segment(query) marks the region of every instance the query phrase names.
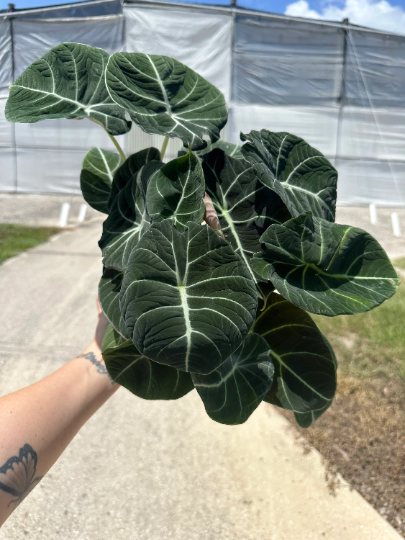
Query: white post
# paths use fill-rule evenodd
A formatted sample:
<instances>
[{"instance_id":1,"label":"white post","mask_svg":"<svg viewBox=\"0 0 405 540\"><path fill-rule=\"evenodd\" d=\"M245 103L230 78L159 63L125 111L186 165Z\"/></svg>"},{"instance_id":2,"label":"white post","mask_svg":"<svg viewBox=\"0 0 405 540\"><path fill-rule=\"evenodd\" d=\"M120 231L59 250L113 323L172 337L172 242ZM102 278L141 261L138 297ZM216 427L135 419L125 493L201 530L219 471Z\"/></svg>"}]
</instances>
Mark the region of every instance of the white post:
<instances>
[{"instance_id":1,"label":"white post","mask_svg":"<svg viewBox=\"0 0 405 540\"><path fill-rule=\"evenodd\" d=\"M78 216L78 222L83 222L85 219L87 209L87 205L84 203L82 204L81 204Z\"/></svg>"},{"instance_id":2,"label":"white post","mask_svg":"<svg viewBox=\"0 0 405 540\"><path fill-rule=\"evenodd\" d=\"M70 203L66 202L62 204L61 209L59 223L59 227L66 227L68 222L69 215L70 209Z\"/></svg>"},{"instance_id":3,"label":"white post","mask_svg":"<svg viewBox=\"0 0 405 540\"><path fill-rule=\"evenodd\" d=\"M397 212L393 212L391 215L392 227L394 236L398 237L401 236L401 232L400 227L399 217Z\"/></svg>"},{"instance_id":4,"label":"white post","mask_svg":"<svg viewBox=\"0 0 405 540\"><path fill-rule=\"evenodd\" d=\"M371 224L376 225L378 221L377 214L377 208L375 204L373 203L372 203L369 205L370 219Z\"/></svg>"}]
</instances>

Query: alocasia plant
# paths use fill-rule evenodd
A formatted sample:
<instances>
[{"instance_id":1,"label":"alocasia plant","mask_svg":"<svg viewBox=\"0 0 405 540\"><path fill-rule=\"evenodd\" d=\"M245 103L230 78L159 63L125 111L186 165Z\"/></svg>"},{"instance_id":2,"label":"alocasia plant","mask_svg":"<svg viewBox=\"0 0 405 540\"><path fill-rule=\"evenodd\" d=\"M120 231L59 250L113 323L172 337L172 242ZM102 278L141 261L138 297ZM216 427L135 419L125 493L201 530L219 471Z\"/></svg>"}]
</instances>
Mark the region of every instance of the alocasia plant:
<instances>
[{"instance_id":1,"label":"alocasia plant","mask_svg":"<svg viewBox=\"0 0 405 540\"><path fill-rule=\"evenodd\" d=\"M26 69L11 87L5 115L10 122L34 122L50 118L87 118L100 124L108 133L119 153L94 147L86 154L80 179L83 196L92 207L107 214L99 244L103 255L104 272L99 285L100 304L110 323L103 344L103 355L111 377L136 395L145 399L177 399L196 389L210 418L228 425L245 422L262 400L293 411L299 425L307 427L331 405L336 389L336 359L330 344L307 312L329 316L360 313L374 308L393 295L400 282L384 250L369 233L351 226L335 224L337 171L321 153L297 136L263 130L241 135L243 147L220 140L220 132L228 120L225 99L217 88L182 63L169 57L136 53L116 53L109 57L106 52L85 45L66 43L56 47ZM163 149L148 148L126 157L114 136L126 133L131 127L128 116L146 133L164 135ZM184 146L176 159L162 163L169 138L180 138Z\"/></svg>"}]
</instances>

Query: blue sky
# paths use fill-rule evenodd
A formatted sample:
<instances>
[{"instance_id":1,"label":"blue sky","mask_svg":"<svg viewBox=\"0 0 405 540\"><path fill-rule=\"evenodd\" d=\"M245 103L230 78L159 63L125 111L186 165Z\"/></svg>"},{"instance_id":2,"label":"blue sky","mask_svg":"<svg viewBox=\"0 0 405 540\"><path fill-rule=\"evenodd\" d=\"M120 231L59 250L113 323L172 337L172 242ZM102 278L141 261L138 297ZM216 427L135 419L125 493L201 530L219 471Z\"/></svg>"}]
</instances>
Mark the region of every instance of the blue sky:
<instances>
[{"instance_id":1,"label":"blue sky","mask_svg":"<svg viewBox=\"0 0 405 540\"><path fill-rule=\"evenodd\" d=\"M287 5L291 3L294 0L238 0L238 5L245 7L250 8L279 13L284 13ZM66 3L70 2L71 0L66 1L60 0L0 0L0 9L8 9L8 2L13 1L18 9L23 9L33 7ZM231 1L227 0L189 0L193 3L220 4L228 5ZM322 0L311 0L310 7L318 8ZM187 2L187 0L179 0L182 1ZM405 1L403 3L405 6Z\"/></svg>"},{"instance_id":2,"label":"blue sky","mask_svg":"<svg viewBox=\"0 0 405 540\"><path fill-rule=\"evenodd\" d=\"M405 34L405 0L238 0L239 6L295 16L331 20L341 20L347 16L352 23L397 33ZM14 0L16 7L20 9L41 6L52 5L56 3L68 3L63 0ZM189 0L190 2L212 4L229 4L230 0ZM9 0L0 0L0 9L6 9Z\"/></svg>"}]
</instances>

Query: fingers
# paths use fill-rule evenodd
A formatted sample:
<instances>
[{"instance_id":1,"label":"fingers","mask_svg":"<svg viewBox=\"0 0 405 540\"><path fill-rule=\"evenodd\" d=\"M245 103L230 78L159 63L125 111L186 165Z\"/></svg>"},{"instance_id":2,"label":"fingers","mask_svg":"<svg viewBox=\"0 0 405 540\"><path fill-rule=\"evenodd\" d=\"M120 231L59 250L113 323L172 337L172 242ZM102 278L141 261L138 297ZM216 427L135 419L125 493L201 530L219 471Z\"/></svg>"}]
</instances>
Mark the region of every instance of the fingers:
<instances>
[{"instance_id":1,"label":"fingers","mask_svg":"<svg viewBox=\"0 0 405 540\"><path fill-rule=\"evenodd\" d=\"M100 298L96 297L96 301L97 305L98 315L101 316L103 312L102 311L101 305L100 304L99 299Z\"/></svg>"},{"instance_id":2,"label":"fingers","mask_svg":"<svg viewBox=\"0 0 405 540\"><path fill-rule=\"evenodd\" d=\"M205 217L205 221L210 228L217 231L221 231L221 228L219 220L213 205L211 199L207 193L205 193L204 200L206 207Z\"/></svg>"}]
</instances>

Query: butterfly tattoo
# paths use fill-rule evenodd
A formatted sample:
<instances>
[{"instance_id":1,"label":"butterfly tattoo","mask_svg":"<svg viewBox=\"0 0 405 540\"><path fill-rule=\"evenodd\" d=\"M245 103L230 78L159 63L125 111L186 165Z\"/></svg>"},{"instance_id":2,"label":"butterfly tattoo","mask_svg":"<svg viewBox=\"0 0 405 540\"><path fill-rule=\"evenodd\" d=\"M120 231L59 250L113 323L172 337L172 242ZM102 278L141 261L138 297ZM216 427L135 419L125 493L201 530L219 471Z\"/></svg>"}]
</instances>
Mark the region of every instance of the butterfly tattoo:
<instances>
[{"instance_id":1,"label":"butterfly tattoo","mask_svg":"<svg viewBox=\"0 0 405 540\"><path fill-rule=\"evenodd\" d=\"M8 506L13 503L19 504L43 477L35 477L37 464L37 454L29 444L25 444L19 451L19 455L9 458L4 465L0 467L0 490L9 494L13 497Z\"/></svg>"}]
</instances>

